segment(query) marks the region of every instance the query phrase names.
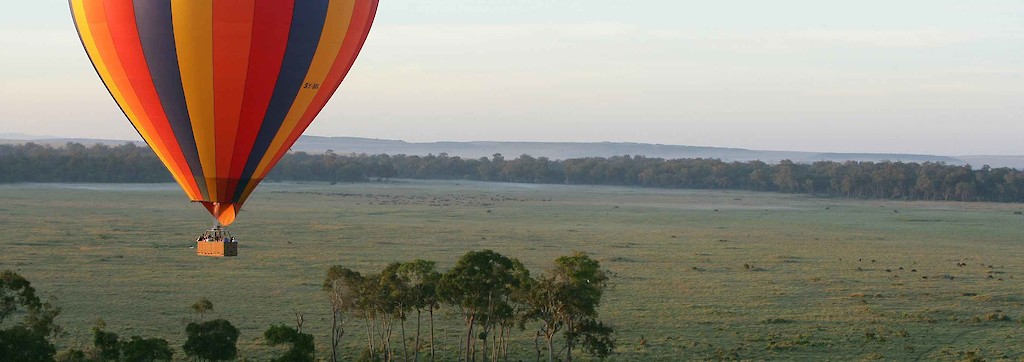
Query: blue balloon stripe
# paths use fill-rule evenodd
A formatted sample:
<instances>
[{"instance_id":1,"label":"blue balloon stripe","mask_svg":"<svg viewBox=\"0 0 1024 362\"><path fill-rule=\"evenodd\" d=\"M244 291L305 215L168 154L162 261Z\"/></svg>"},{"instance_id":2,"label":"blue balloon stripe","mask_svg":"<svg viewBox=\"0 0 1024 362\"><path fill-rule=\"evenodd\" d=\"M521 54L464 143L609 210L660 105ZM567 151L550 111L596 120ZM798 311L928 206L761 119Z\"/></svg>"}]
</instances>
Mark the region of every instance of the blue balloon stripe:
<instances>
[{"instance_id":1,"label":"blue balloon stripe","mask_svg":"<svg viewBox=\"0 0 1024 362\"><path fill-rule=\"evenodd\" d=\"M258 180L251 179L255 171L278 132L302 85L316 51L327 14L329 0L299 0L295 4L287 47L282 65L268 109L240 179L247 184ZM232 201L237 202L241 199L247 185L239 184Z\"/></svg>"},{"instance_id":2,"label":"blue balloon stripe","mask_svg":"<svg viewBox=\"0 0 1024 362\"><path fill-rule=\"evenodd\" d=\"M162 107L181 150L204 199L210 199L210 194L207 188L189 115L180 73L174 35L170 0L136 0L134 4L137 25L143 51L153 83L160 100Z\"/></svg>"}]
</instances>

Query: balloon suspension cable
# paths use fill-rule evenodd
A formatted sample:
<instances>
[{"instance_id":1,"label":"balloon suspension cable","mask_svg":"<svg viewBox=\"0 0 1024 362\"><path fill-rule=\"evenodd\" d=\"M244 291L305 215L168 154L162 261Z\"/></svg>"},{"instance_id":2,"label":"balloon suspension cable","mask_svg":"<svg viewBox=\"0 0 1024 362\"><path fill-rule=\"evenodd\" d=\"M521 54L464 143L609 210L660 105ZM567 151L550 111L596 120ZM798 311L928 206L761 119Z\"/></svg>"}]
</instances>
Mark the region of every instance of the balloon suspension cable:
<instances>
[{"instance_id":1,"label":"balloon suspension cable","mask_svg":"<svg viewBox=\"0 0 1024 362\"><path fill-rule=\"evenodd\" d=\"M227 230L225 226L222 225L217 221L211 228L202 233L196 241L205 241L228 242L234 242L236 241Z\"/></svg>"}]
</instances>

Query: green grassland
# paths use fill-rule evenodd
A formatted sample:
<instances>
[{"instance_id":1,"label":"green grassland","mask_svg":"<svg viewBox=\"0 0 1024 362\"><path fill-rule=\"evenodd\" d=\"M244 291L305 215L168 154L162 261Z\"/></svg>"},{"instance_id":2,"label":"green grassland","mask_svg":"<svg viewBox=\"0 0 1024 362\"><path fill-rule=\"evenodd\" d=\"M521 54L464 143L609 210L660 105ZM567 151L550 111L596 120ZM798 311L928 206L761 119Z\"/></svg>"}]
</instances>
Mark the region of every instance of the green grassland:
<instances>
[{"instance_id":1,"label":"green grassland","mask_svg":"<svg viewBox=\"0 0 1024 362\"><path fill-rule=\"evenodd\" d=\"M14 269L29 279L42 294L55 296L64 311L59 321L69 332L60 347L88 345L92 322L101 317L113 333L167 338L179 351L192 302L204 296L216 305L209 318L226 318L241 329L241 357L262 361L282 350L265 345L260 335L272 323L292 324L296 310L306 314L305 329L319 341L319 356L327 356L329 305L320 288L327 266L338 264L373 273L389 262L423 258L437 261L443 271L468 250L491 249L521 260L536 274L558 256L584 250L616 274L601 309L601 318L617 328L617 360L767 359L842 360L877 359L960 360L974 358L1020 360L1024 357L1024 218L1020 204L868 201L763 193L428 181L336 185L265 183L253 196L231 230L242 242L239 258L198 258L189 243L212 222L201 206L188 204L174 185L0 185L0 269ZM446 309L437 331L444 359L453 359L462 327L453 310ZM362 348L362 323L352 319L344 342L350 359ZM514 359L532 360L533 332L527 329L514 342Z\"/></svg>"}]
</instances>

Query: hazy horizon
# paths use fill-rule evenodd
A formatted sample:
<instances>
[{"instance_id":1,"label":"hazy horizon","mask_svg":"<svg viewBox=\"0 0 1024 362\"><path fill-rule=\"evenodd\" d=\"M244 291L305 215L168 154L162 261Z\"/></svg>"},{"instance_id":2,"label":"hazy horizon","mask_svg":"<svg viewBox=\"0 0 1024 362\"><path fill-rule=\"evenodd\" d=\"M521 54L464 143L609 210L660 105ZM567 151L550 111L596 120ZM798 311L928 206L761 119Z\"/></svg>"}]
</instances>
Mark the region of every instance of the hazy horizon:
<instances>
[{"instance_id":1,"label":"hazy horizon","mask_svg":"<svg viewBox=\"0 0 1024 362\"><path fill-rule=\"evenodd\" d=\"M381 1L376 22L360 57L344 84L306 134L404 140L408 141L627 142L790 151L959 155L1024 155L1024 49L1024 2L1007 0L967 3L956 1L927 1L835 3L790 0L767 3L754 1L698 2L643 1L627 4L605 0L548 2L500 0L425 3L407 0ZM140 139L103 87L83 52L64 2L18 2L0 16L0 133L8 132L85 138Z\"/></svg>"},{"instance_id":2,"label":"hazy horizon","mask_svg":"<svg viewBox=\"0 0 1024 362\"><path fill-rule=\"evenodd\" d=\"M443 140L412 141L392 138L364 137L340 135L336 136L309 134L304 134L303 137L342 138L354 138L370 140L405 142L411 144L456 143L481 143L485 142L508 143L517 143L594 144L608 143L615 144L634 144L663 146L698 147L728 149L738 149L754 151L775 152L791 152L829 154L894 154L951 157L970 157L974 156L1007 157L1024 157L1024 153L1020 154L956 154L934 153L910 153L876 152L867 151L861 152L854 151L850 152L842 152L826 150L767 149L761 149L708 145L695 145L683 144L600 140L596 141L561 141L503 140L499 141L493 140L467 140L463 141ZM0 132L0 140L28 141L41 140L89 140L122 141L144 142L140 137L128 138L93 138L56 135L38 135L19 133L8 133Z\"/></svg>"}]
</instances>

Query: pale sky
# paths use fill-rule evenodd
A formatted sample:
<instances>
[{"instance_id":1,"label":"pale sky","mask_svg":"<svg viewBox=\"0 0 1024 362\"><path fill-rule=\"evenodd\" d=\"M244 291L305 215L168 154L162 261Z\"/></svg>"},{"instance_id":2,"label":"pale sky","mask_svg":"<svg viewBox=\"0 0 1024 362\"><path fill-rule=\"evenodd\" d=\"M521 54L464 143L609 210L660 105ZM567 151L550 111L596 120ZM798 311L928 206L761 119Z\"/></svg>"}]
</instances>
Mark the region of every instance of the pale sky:
<instances>
[{"instance_id":1,"label":"pale sky","mask_svg":"<svg viewBox=\"0 0 1024 362\"><path fill-rule=\"evenodd\" d=\"M920 153L950 155L977 154L1024 154L1024 0L864 0L860 1L734 0L704 1L674 0L444 0L381 0L376 21L361 55L345 82L306 134L426 141L615 141L807 151ZM105 90L88 61L73 28L65 0L7 2L0 14L0 131L73 137L140 139Z\"/></svg>"}]
</instances>

